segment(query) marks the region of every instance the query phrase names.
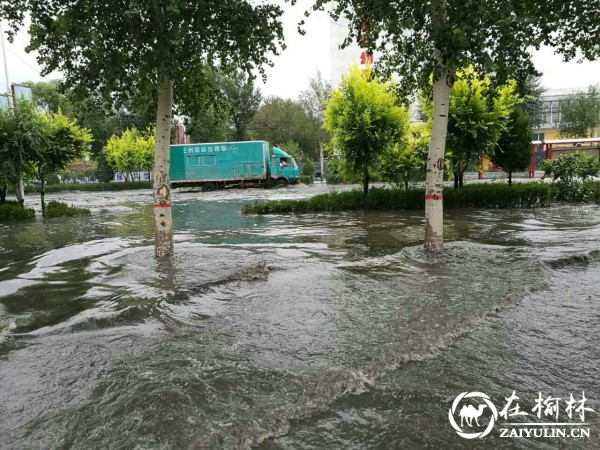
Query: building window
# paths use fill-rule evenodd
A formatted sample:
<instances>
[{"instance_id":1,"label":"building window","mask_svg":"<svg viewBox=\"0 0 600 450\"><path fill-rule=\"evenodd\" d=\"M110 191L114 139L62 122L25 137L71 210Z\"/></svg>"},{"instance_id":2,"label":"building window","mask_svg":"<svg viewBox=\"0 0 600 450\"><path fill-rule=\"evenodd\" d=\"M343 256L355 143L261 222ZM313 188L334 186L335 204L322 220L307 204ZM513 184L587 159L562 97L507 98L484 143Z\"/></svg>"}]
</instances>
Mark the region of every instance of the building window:
<instances>
[{"instance_id":1,"label":"building window","mask_svg":"<svg viewBox=\"0 0 600 450\"><path fill-rule=\"evenodd\" d=\"M545 134L543 133L533 133L532 136L532 141L540 141L544 140Z\"/></svg>"}]
</instances>

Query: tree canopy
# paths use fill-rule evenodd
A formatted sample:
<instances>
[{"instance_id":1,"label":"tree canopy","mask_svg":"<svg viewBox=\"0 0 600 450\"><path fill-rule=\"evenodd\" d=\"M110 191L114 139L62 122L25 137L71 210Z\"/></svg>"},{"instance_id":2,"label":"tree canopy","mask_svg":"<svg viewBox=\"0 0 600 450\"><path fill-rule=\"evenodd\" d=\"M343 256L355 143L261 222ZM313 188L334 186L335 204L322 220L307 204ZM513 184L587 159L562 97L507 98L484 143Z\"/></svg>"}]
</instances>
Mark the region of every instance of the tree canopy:
<instances>
[{"instance_id":1,"label":"tree canopy","mask_svg":"<svg viewBox=\"0 0 600 450\"><path fill-rule=\"evenodd\" d=\"M469 167L474 168L483 154L493 155L497 143L501 135L505 131L510 113L521 101L516 94L516 83L512 81L500 87L495 87L488 76L481 77L474 72L471 67L457 72L457 80L454 84L450 94L450 98L446 144L452 172L455 174L455 187L462 186L464 171ZM430 119L432 114L432 105L429 99L425 101L424 108Z\"/></svg>"},{"instance_id":2,"label":"tree canopy","mask_svg":"<svg viewBox=\"0 0 600 450\"><path fill-rule=\"evenodd\" d=\"M598 86L590 86L586 92L576 92L571 94L560 102L560 117L559 128L561 136L568 138L582 138L589 137L595 128L600 127L600 90Z\"/></svg>"},{"instance_id":3,"label":"tree canopy","mask_svg":"<svg viewBox=\"0 0 600 450\"><path fill-rule=\"evenodd\" d=\"M496 150L492 156L492 162L496 165L500 166L508 175L508 183L512 185L512 172L524 170L530 165L532 153L531 134L532 133L530 116L520 107L516 107L511 111L507 125L504 131L501 133Z\"/></svg>"},{"instance_id":4,"label":"tree canopy","mask_svg":"<svg viewBox=\"0 0 600 450\"><path fill-rule=\"evenodd\" d=\"M154 148L155 144L154 131L152 129L142 132L137 129L133 128L124 131L120 136L114 135L109 139L103 150L106 159L113 170L124 172L127 181L131 181L132 172L143 170L149 171L154 162Z\"/></svg>"},{"instance_id":5,"label":"tree canopy","mask_svg":"<svg viewBox=\"0 0 600 450\"><path fill-rule=\"evenodd\" d=\"M270 97L265 100L254 117L251 128L251 134L253 138L267 141L273 144L282 144L291 141L298 143L302 152L312 159L316 159L319 153L317 136L319 132L319 125L308 116L303 107L298 101L276 97Z\"/></svg>"},{"instance_id":6,"label":"tree canopy","mask_svg":"<svg viewBox=\"0 0 600 450\"><path fill-rule=\"evenodd\" d=\"M28 174L31 178L36 177L42 182L41 200L43 214L45 210L44 195L44 184L47 176L61 170L68 164L85 153L92 138L88 130L79 126L74 119L69 118L59 113L47 113L41 112L35 107L34 103L22 100L15 102L14 108L8 109L0 109L0 190L4 192L1 198L5 196L6 184L15 182L21 173Z\"/></svg>"},{"instance_id":7,"label":"tree canopy","mask_svg":"<svg viewBox=\"0 0 600 450\"><path fill-rule=\"evenodd\" d=\"M326 104L324 127L331 135L331 146L340 151L351 172L362 177L365 195L367 195L370 179L370 172L379 161L380 155L396 143L405 140L407 135L409 115L406 108L397 106L397 101L389 83L381 83L371 77L372 73L370 68L362 70L357 66L353 66L349 72L343 75L338 89L334 90Z\"/></svg>"}]
</instances>

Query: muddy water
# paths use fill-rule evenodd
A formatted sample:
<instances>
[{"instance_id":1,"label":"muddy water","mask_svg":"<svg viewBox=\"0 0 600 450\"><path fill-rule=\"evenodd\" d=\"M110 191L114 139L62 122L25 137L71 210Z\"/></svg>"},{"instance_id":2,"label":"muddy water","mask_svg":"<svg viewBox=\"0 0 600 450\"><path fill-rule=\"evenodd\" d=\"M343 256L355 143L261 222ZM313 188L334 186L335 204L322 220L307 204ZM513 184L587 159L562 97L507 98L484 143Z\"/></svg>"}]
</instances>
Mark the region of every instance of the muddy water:
<instances>
[{"instance_id":1,"label":"muddy water","mask_svg":"<svg viewBox=\"0 0 600 450\"><path fill-rule=\"evenodd\" d=\"M245 217L238 212L245 202L269 198L301 198L329 189L323 186L275 191L250 190L201 194L177 193L174 205L177 256L171 264L159 264L153 259L151 214L147 192L67 194L67 202L92 208L91 217L0 226L0 448L231 448L255 446L262 448L600 448L600 255L600 210L592 205L519 211L450 211L446 217L447 253L434 259L421 252L422 214L389 212ZM484 391L499 408L514 389L521 398L521 409L530 411L538 392L563 398L584 391L593 412L587 414L591 438L501 439L498 424L490 436L472 442L459 437L448 423L448 411L459 392Z\"/></svg>"}]
</instances>

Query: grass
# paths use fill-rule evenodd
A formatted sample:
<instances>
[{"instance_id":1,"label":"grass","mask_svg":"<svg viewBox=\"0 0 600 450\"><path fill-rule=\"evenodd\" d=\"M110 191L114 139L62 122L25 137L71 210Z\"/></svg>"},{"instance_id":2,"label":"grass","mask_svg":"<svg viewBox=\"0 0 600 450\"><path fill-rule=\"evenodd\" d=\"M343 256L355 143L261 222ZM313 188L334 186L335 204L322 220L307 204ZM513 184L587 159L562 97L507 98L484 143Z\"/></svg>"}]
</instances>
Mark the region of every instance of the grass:
<instances>
[{"instance_id":1,"label":"grass","mask_svg":"<svg viewBox=\"0 0 600 450\"><path fill-rule=\"evenodd\" d=\"M152 182L148 181L142 181L140 182L119 182L97 183L65 184L45 185L45 193L68 191L118 191L140 189L152 189ZM35 185L27 189L27 193L39 193L41 190L41 186Z\"/></svg>"},{"instance_id":2,"label":"grass","mask_svg":"<svg viewBox=\"0 0 600 450\"><path fill-rule=\"evenodd\" d=\"M0 221L21 220L34 218L35 214L34 210L32 209L22 207L18 202L14 201L9 201L0 204Z\"/></svg>"},{"instance_id":3,"label":"grass","mask_svg":"<svg viewBox=\"0 0 600 450\"><path fill-rule=\"evenodd\" d=\"M423 210L425 205L424 196L424 189L411 189L407 190L372 188L366 198L361 190L328 193L301 200L286 200L259 202L243 206L242 214L267 214L290 213L301 214L305 213L362 210ZM551 184L537 183L516 183L511 186L504 184L479 184L466 186L461 189L444 188L444 208L481 208L485 209L546 207L553 201L564 201L566 188ZM600 182L586 182L569 188L581 194L570 196L572 203L593 203L600 204Z\"/></svg>"},{"instance_id":4,"label":"grass","mask_svg":"<svg viewBox=\"0 0 600 450\"><path fill-rule=\"evenodd\" d=\"M46 209L45 217L49 218L58 217L62 217L69 216L67 217L78 216L89 215L91 210L84 208L78 208L70 206L64 203L52 200L47 204Z\"/></svg>"}]
</instances>

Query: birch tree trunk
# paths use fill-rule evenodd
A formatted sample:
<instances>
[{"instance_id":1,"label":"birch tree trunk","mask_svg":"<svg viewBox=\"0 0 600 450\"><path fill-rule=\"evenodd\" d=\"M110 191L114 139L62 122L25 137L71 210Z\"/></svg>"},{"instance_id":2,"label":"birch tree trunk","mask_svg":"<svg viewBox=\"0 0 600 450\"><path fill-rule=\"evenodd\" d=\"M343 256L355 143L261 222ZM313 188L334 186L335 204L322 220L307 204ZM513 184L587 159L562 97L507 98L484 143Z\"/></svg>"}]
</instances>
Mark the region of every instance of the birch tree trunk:
<instances>
[{"instance_id":1,"label":"birch tree trunk","mask_svg":"<svg viewBox=\"0 0 600 450\"><path fill-rule=\"evenodd\" d=\"M453 82L453 73L447 64L446 57L440 51L436 49L437 64L433 76L433 104L432 127L427 166L425 201L425 219L426 223L425 236L425 250L430 251L440 251L443 247L443 176L445 164L445 147L447 131L450 93ZM430 0L430 10L432 27L435 42L440 38L447 22L446 0Z\"/></svg>"},{"instance_id":2,"label":"birch tree trunk","mask_svg":"<svg viewBox=\"0 0 600 450\"><path fill-rule=\"evenodd\" d=\"M325 178L324 160L323 147L323 143L321 142L319 142L320 156L320 162L321 168L320 172L321 176L321 183Z\"/></svg>"},{"instance_id":3,"label":"birch tree trunk","mask_svg":"<svg viewBox=\"0 0 600 450\"><path fill-rule=\"evenodd\" d=\"M170 177L170 130L172 118L173 84L171 79L165 76L158 95L156 130L155 159L153 174L154 207L155 225L155 255L159 258L171 258L173 254L173 227L169 181Z\"/></svg>"},{"instance_id":4,"label":"birch tree trunk","mask_svg":"<svg viewBox=\"0 0 600 450\"><path fill-rule=\"evenodd\" d=\"M19 173L17 180L15 184L15 188L17 201L21 204L23 204L25 199L24 194L24 185L23 180L21 175Z\"/></svg>"}]
</instances>

